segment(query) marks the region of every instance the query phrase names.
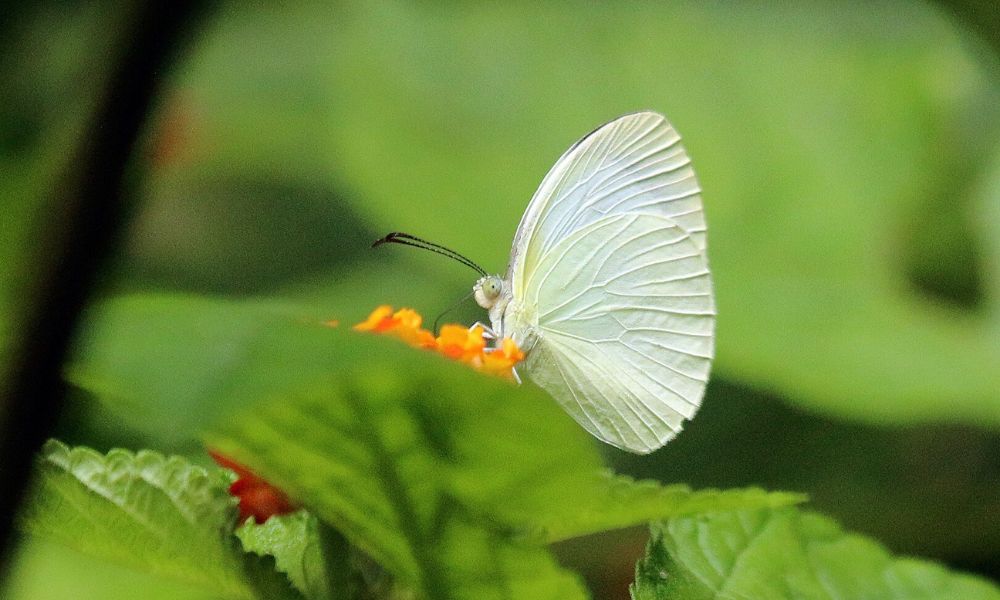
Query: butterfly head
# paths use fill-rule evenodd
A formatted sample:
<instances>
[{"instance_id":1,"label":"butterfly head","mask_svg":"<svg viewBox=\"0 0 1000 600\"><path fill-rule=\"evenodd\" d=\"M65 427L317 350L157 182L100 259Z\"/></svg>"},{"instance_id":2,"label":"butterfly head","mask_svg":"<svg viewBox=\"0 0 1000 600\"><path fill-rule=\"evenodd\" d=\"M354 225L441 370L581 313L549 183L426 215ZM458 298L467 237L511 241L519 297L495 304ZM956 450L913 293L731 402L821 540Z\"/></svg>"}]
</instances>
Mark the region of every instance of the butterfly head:
<instances>
[{"instance_id":1,"label":"butterfly head","mask_svg":"<svg viewBox=\"0 0 1000 600\"><path fill-rule=\"evenodd\" d=\"M496 303L500 296L503 289L503 281L498 275L489 275L481 278L477 281L473 288L474 295L477 302L480 306L486 309L491 309Z\"/></svg>"}]
</instances>

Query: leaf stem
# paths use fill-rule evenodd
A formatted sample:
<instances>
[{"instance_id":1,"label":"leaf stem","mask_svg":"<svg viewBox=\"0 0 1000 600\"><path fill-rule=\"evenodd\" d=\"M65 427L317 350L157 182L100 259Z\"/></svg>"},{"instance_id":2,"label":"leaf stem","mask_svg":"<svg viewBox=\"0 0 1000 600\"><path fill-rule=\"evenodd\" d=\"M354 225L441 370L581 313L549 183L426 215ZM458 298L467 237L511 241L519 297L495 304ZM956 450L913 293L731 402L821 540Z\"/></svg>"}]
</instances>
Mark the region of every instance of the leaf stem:
<instances>
[{"instance_id":1,"label":"leaf stem","mask_svg":"<svg viewBox=\"0 0 1000 600\"><path fill-rule=\"evenodd\" d=\"M440 563L428 537L421 527L417 511L399 473L396 469L394 458L370 420L370 414L356 389L345 390L345 400L354 413L360 434L365 437L373 453L378 474L386 489L386 495L392 503L399 517L399 525L403 534L409 541L416 561L421 570L420 577L422 597L437 600L446 600L450 595L447 584L443 577L443 567Z\"/></svg>"}]
</instances>

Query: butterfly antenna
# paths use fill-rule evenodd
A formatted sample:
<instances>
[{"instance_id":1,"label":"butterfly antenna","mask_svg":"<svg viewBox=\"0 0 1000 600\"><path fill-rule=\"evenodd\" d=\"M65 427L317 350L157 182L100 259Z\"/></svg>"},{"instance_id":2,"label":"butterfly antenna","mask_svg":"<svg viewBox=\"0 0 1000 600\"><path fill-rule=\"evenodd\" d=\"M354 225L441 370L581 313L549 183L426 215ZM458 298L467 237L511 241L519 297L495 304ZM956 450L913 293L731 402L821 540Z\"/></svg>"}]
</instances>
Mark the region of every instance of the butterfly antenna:
<instances>
[{"instance_id":1,"label":"butterfly antenna","mask_svg":"<svg viewBox=\"0 0 1000 600\"><path fill-rule=\"evenodd\" d=\"M482 276L486 276L487 272L476 263L464 256L448 248L411 235L403 232L392 232L384 237L374 242L371 247L374 248L387 243L394 243L422 249L437 253L453 259L473 269Z\"/></svg>"},{"instance_id":2,"label":"butterfly antenna","mask_svg":"<svg viewBox=\"0 0 1000 600\"><path fill-rule=\"evenodd\" d=\"M448 308L437 316L433 323L432 330L436 336L438 334L438 325L442 317L453 310L463 302L470 298L473 295L474 291L467 294L454 303Z\"/></svg>"}]
</instances>

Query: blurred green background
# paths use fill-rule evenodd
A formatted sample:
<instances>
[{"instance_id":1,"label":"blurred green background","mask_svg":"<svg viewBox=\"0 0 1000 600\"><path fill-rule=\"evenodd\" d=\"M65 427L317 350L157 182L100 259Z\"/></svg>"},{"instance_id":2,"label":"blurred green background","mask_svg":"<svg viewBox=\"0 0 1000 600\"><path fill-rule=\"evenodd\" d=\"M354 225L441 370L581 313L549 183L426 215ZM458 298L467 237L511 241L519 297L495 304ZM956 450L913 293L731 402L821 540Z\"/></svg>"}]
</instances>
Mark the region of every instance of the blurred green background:
<instances>
[{"instance_id":1,"label":"blurred green background","mask_svg":"<svg viewBox=\"0 0 1000 600\"><path fill-rule=\"evenodd\" d=\"M209 13L170 77L134 163L141 182L133 223L102 285L103 296L147 290L287 298L350 324L380 303L413 306L430 320L467 292L475 276L455 263L398 248L369 251L370 241L390 230L404 230L459 250L492 271L503 272L515 227L535 187L558 156L578 137L621 113L647 108L665 113L685 138L703 189L719 314L717 363L703 410L676 441L648 458L607 451L609 463L621 472L704 487L758 486L807 492L816 508L904 553L920 554L1000 579L1000 124L999 56L942 5L918 2L832 3L629 2L604 5L555 0L498 4L370 2L273 6L228 3ZM113 2L42 2L16 9L0 27L0 350L18 330L19 289L32 275L32 236L59 209L42 202L67 163L107 78L127 5ZM16 599L127 597L150 580L40 541L24 540L8 594ZM179 414L173 426L143 423L145 414L170 415L170 406L138 407L130 419L77 394L59 432L69 442L197 454L194 421ZM644 534L624 531L600 543L566 543L560 555L603 591L630 581ZM470 322L483 317L470 300L447 319ZM165 597L198 597L156 580Z\"/></svg>"}]
</instances>

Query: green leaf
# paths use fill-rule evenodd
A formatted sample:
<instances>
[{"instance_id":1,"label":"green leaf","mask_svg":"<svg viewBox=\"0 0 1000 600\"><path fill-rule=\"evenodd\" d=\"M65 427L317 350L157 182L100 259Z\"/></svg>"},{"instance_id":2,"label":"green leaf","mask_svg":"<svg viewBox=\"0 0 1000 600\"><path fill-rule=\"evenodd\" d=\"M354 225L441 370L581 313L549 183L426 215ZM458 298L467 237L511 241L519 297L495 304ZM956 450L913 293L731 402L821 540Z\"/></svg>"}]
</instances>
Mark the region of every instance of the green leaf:
<instances>
[{"instance_id":1,"label":"green leaf","mask_svg":"<svg viewBox=\"0 0 1000 600\"><path fill-rule=\"evenodd\" d=\"M7 600L136 600L136 589L142 590L142 600L208 600L212 595L203 588L140 571L79 552L58 542L35 536L24 536L19 540L17 553L4 583L3 597Z\"/></svg>"},{"instance_id":2,"label":"green leaf","mask_svg":"<svg viewBox=\"0 0 1000 600\"><path fill-rule=\"evenodd\" d=\"M77 349L83 360L73 361L66 372L70 381L87 390L113 409L122 422L172 448L197 439L197 431L233 407L289 387L328 366L300 358L310 356L308 343L322 344L327 341L321 335L290 337L283 331L296 317L289 317L280 303L248 303L169 296L146 295L125 297L89 310L89 322ZM322 318L300 316L318 328ZM296 345L290 349L281 346L291 343ZM299 323L298 330L310 330Z\"/></svg>"},{"instance_id":3,"label":"green leaf","mask_svg":"<svg viewBox=\"0 0 1000 600\"><path fill-rule=\"evenodd\" d=\"M339 531L407 585L435 599L459 589L460 573L491 573L484 581L495 593L526 579L542 587L543 579L570 588L576 581L551 563L542 544L549 541L701 510L768 506L795 501L798 497L751 490L735 492L694 492L682 486L664 487L607 476L592 438L565 414L547 394L532 385L516 386L393 339L350 331L347 322L336 328L321 326L321 318L291 306L257 301L234 302L172 296L135 296L107 303L97 311L70 373L74 381L126 417L135 412L166 424L179 412L192 431L205 427L207 443L258 471ZM487 540L472 545L459 537ZM441 563L452 556L458 563ZM176 373L186 374L179 385Z\"/></svg>"},{"instance_id":4,"label":"green leaf","mask_svg":"<svg viewBox=\"0 0 1000 600\"><path fill-rule=\"evenodd\" d=\"M486 482L493 474L464 462L463 447L490 440L471 436L470 422L481 423L502 418L501 425L515 426L499 406L523 409L544 421L546 409L533 408L509 394L513 388L421 351L407 349L395 340L330 333L331 343L349 343L363 351L367 360L344 365L345 374L265 404L222 425L208 436L209 444L251 466L341 531L422 598L502 598L506 589L553 589L552 598L586 598L575 578L558 568L541 545L516 542L513 532L466 503L449 488L452 470L475 469ZM571 422L555 422L550 429L567 443L566 452L541 459L542 465L561 460L587 464L590 457L586 439L573 435ZM508 470L531 469L509 455ZM462 394L475 381L480 389L475 396ZM514 438L526 442L526 436L514 434Z\"/></svg>"},{"instance_id":5,"label":"green leaf","mask_svg":"<svg viewBox=\"0 0 1000 600\"><path fill-rule=\"evenodd\" d=\"M331 345L330 328L323 324L332 319L343 321L342 329L364 319L374 307L372 295L359 292L371 278L366 272L343 277L339 294L324 293L316 298L299 302L277 299L230 300L192 295L156 294L126 295L90 306L66 375L70 382L94 394L117 417L116 428L127 427L155 442L156 447L181 451L201 448L196 442L201 431L236 408L279 394L309 381L328 376L351 350L349 345ZM383 273L389 279L426 275L411 265L399 265ZM423 285L411 285L406 293L386 294L394 300L426 298Z\"/></svg>"},{"instance_id":6,"label":"green leaf","mask_svg":"<svg viewBox=\"0 0 1000 600\"><path fill-rule=\"evenodd\" d=\"M234 500L228 493L229 477L221 470L209 472L178 457L168 458L147 450L135 454L115 448L105 456L85 447L71 448L53 439L44 446L38 465L35 490L23 517L23 527L30 533L53 538L86 553L139 569L199 585L227 599L294 598L286 580L265 563L245 558L232 534L237 514Z\"/></svg>"},{"instance_id":7,"label":"green leaf","mask_svg":"<svg viewBox=\"0 0 1000 600\"><path fill-rule=\"evenodd\" d=\"M446 527L439 545L443 561L448 568L447 583L451 588L444 597L466 599L494 599L527 598L545 600L590 598L577 576L558 565L547 548L524 540L514 539L483 526L482 522L470 523L466 520L453 518Z\"/></svg>"},{"instance_id":8,"label":"green leaf","mask_svg":"<svg viewBox=\"0 0 1000 600\"><path fill-rule=\"evenodd\" d=\"M275 557L278 568L287 574L297 587L310 599L391 597L392 583L376 566L367 563L341 538L307 511L299 511L293 514L272 517L263 525L249 521L236 532L247 550ZM508 597L527 598L579 598L579 587L574 577L559 568L543 549L501 541L476 527L463 527L452 523L454 542L445 545L457 556L443 557L445 564L462 564L467 560L462 556L472 552L490 557L491 563L486 569L472 569L462 573L452 592L455 596L473 598L495 595L498 578L507 589ZM406 593L401 591L399 595L406 598ZM363 583L363 593L358 586Z\"/></svg>"},{"instance_id":9,"label":"green leaf","mask_svg":"<svg viewBox=\"0 0 1000 600\"><path fill-rule=\"evenodd\" d=\"M543 539L553 541L642 524L648 521L708 512L734 510L752 507L778 507L806 501L805 495L785 492L770 492L757 488L718 490L713 489L695 490L684 484L663 485L653 481L639 481L609 472L578 473L566 471L552 474L552 481L542 486L532 486L516 493L515 502L507 501L507 495L493 495L492 508L501 519L511 524L524 523L535 525ZM486 504L491 490L478 490ZM509 495L509 489L502 492Z\"/></svg>"},{"instance_id":10,"label":"green leaf","mask_svg":"<svg viewBox=\"0 0 1000 600\"><path fill-rule=\"evenodd\" d=\"M308 599L322 600L360 598L359 587L362 583L360 569L355 563L358 558L355 551L339 533L317 520L315 516L303 509L291 514L271 516L263 525L250 519L235 532L246 550L262 556L273 556L277 568L288 576L293 585ZM370 588L372 583L366 582Z\"/></svg>"},{"instance_id":11,"label":"green leaf","mask_svg":"<svg viewBox=\"0 0 1000 600\"><path fill-rule=\"evenodd\" d=\"M308 598L323 598L331 596L326 575L322 550L319 545L316 520L309 512L300 510L289 515L275 515L262 524L257 524L252 518L235 531L245 550L264 556L269 555L274 557L277 568L288 575L290 582Z\"/></svg>"},{"instance_id":12,"label":"green leaf","mask_svg":"<svg viewBox=\"0 0 1000 600\"><path fill-rule=\"evenodd\" d=\"M1000 600L1000 588L981 578L949 571L943 566L924 560L892 557L885 548L868 538L845 532L832 520L819 514L785 508L708 514L674 519L654 525L646 556L636 566L636 581L631 590L634 600L777 600L802 598L840 600L868 599L893 600Z\"/></svg>"}]
</instances>

